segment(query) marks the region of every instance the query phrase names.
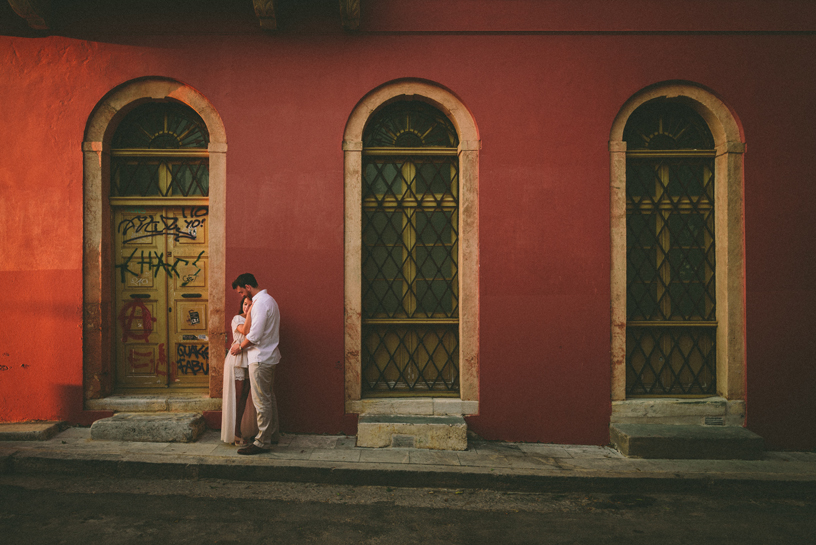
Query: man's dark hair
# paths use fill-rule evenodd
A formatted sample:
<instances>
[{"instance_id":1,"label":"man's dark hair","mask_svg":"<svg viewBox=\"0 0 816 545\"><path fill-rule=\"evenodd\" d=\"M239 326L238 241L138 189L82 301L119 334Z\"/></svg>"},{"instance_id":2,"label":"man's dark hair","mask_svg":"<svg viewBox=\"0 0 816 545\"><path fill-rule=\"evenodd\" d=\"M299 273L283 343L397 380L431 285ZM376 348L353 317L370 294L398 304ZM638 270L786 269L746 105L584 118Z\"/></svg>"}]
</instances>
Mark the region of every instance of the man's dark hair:
<instances>
[{"instance_id":1,"label":"man's dark hair","mask_svg":"<svg viewBox=\"0 0 816 545\"><path fill-rule=\"evenodd\" d=\"M252 286L253 288L257 288L258 284L253 274L248 273L240 274L232 284L232 288L234 289L248 285Z\"/></svg>"}]
</instances>

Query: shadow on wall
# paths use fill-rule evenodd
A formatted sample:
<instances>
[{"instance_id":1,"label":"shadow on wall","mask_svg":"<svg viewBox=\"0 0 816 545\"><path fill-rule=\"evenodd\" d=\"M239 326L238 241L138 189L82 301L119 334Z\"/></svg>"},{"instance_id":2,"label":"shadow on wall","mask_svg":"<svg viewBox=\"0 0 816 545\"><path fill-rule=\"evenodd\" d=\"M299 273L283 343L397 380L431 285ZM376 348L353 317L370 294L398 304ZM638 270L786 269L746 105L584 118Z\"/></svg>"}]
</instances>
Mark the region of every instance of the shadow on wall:
<instances>
[{"instance_id":1,"label":"shadow on wall","mask_svg":"<svg viewBox=\"0 0 816 545\"><path fill-rule=\"evenodd\" d=\"M40 401L44 404L42 413L48 415L48 420L66 420L72 423L79 423L83 409L83 389L81 384L51 384L46 386L45 391L38 394L34 392L35 396L41 395Z\"/></svg>"}]
</instances>

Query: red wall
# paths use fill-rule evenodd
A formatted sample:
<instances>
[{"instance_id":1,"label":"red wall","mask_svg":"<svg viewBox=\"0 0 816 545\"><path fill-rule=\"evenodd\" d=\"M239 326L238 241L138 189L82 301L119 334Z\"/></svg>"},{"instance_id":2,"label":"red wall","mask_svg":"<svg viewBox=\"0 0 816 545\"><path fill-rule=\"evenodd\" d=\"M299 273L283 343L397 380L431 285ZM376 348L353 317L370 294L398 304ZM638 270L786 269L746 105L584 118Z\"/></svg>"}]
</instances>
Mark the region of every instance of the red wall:
<instances>
[{"instance_id":1,"label":"red wall","mask_svg":"<svg viewBox=\"0 0 816 545\"><path fill-rule=\"evenodd\" d=\"M261 33L250 10L194 20L185 34L161 35L173 27L151 20L85 18L54 36L34 37L24 31L7 29L0 39L0 148L6 153L0 165L0 289L4 295L0 317L0 421L80 417L82 382L82 135L93 106L115 86L141 76L168 76L194 87L211 101L223 119L227 136L227 280L250 270L279 302L282 314L282 360L276 386L285 431L354 433L354 418L343 416L343 131L350 111L367 92L388 81L409 76L434 81L456 93L472 112L480 131L481 415L469 419L471 429L487 438L565 443L606 444L610 410L609 161L607 143L612 121L625 101L643 87L665 80L690 80L714 90L741 120L746 134L745 183L748 425L773 447L816 448L816 400L815 391L816 261L810 257L816 195L811 159L814 142L816 76L812 70L815 37L808 33L626 33L626 29L667 30L797 30L816 20L809 3L792 18L789 10L758 11L758 3L748 2L730 18L710 16L711 27L691 26L692 16L713 3L686 2L675 14L644 12L629 18L597 1L577 18L570 2L452 2L412 2L418 13L430 9L436 16L417 19L397 3L365 2L362 33L344 34L335 13L289 11L277 34ZM237 307L237 296L227 287L227 310ZM495 5L514 5L497 14Z\"/></svg>"}]
</instances>

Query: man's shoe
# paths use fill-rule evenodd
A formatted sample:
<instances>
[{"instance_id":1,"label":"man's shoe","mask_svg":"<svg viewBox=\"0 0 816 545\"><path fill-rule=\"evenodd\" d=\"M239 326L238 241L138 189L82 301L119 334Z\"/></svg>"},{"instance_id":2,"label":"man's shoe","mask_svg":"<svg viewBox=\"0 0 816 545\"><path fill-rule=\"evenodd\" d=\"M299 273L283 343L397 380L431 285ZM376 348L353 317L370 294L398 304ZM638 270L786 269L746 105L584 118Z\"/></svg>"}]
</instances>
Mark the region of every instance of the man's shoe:
<instances>
[{"instance_id":1,"label":"man's shoe","mask_svg":"<svg viewBox=\"0 0 816 545\"><path fill-rule=\"evenodd\" d=\"M253 455L263 453L267 451L259 447L253 443L238 450L238 454L243 455Z\"/></svg>"}]
</instances>

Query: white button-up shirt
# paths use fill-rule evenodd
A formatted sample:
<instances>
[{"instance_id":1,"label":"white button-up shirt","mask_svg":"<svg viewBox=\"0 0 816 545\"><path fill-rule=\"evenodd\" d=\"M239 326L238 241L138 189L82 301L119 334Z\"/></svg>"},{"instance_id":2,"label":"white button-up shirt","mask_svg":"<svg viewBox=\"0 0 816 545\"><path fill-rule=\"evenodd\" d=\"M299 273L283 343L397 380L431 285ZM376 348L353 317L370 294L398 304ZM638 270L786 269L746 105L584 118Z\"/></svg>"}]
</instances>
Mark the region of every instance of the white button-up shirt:
<instances>
[{"instance_id":1,"label":"white button-up shirt","mask_svg":"<svg viewBox=\"0 0 816 545\"><path fill-rule=\"evenodd\" d=\"M279 334L280 316L277 302L263 289L253 297L253 305L251 311L251 326L246 338L253 344L247 349L248 363L259 363L275 365L279 363L281 357L279 349Z\"/></svg>"}]
</instances>

